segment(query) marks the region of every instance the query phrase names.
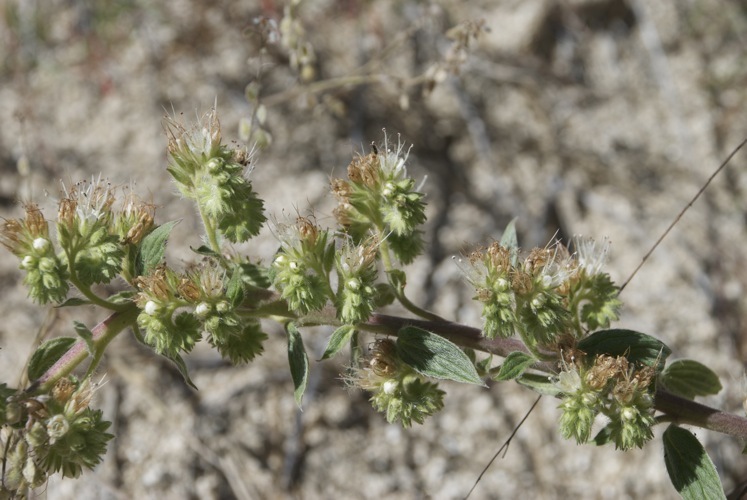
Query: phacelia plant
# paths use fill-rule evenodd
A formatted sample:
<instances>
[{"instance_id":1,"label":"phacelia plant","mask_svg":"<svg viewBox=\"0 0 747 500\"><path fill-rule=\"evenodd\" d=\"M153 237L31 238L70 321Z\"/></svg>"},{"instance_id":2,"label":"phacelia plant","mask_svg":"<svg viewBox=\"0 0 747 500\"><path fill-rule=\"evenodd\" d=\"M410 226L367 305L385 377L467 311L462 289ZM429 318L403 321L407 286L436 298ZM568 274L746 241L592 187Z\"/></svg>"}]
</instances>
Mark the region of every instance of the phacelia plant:
<instances>
[{"instance_id":1,"label":"phacelia plant","mask_svg":"<svg viewBox=\"0 0 747 500\"><path fill-rule=\"evenodd\" d=\"M273 222L272 229L280 245L275 256L243 256L232 246L256 236L267 221L264 205L248 177L249 152L225 145L215 110L191 128L167 118L169 171L180 193L194 204L204 226L204 244L196 248L196 262L181 270L163 259L173 222L156 223L155 206L141 201L133 192L97 179L63 188L55 220L47 220L38 206L28 202L23 218L5 220L0 231L0 241L18 260L30 298L39 304L93 305L110 312L108 319L91 329L77 321L72 327L76 335L44 341L27 364L28 385L16 388L0 383L0 456L2 463L0 498L23 496L56 472L71 478L99 463L112 436L101 412L91 407L96 369L111 339L125 331L177 365L188 384L192 384L182 357L204 340L233 364L246 363L261 355L271 333L261 318L280 322L287 336L289 368L299 406L307 383L309 364L303 341L305 327L327 325L332 332L321 360L331 358L350 344L353 360L345 379L349 385L369 392L373 407L404 428L423 421L444 407L441 379L482 386L487 378L500 381L512 380L558 401L560 435L580 443L609 444L622 451L643 447L652 438L655 424L672 422L664 435L666 464L676 488L686 497L697 498L697 491L723 495L715 470L698 439L678 425L691 424L747 439L747 419L693 403L695 397L717 393L722 387L712 370L692 360L668 361L671 350L655 337L639 332L610 328L620 309L619 289L604 268L610 244L576 237L568 248L558 241L529 251L520 250L512 222L499 240L457 259L483 316L478 329L455 324L417 306L406 295L406 275L401 266L416 260L427 244L424 238L425 196L407 171L408 148L388 143L352 160L345 179L332 179L331 189L338 201L335 227L320 227L312 216ZM385 315L381 310L395 301L409 313L407 317ZM505 358L497 367L492 365L493 356L478 361L476 350ZM120 292L110 295L98 284L124 283Z\"/></svg>"}]
</instances>

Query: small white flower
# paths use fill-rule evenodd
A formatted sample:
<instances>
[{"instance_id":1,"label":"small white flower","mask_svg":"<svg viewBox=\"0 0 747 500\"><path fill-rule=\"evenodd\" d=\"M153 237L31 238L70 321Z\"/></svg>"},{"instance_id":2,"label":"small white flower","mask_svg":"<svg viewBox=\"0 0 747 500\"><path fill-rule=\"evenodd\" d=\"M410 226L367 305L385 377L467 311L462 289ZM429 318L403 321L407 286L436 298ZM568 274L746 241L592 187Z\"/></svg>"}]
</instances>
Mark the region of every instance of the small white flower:
<instances>
[{"instance_id":1,"label":"small white flower","mask_svg":"<svg viewBox=\"0 0 747 500\"><path fill-rule=\"evenodd\" d=\"M155 301L149 300L146 304L144 308L144 312L149 315L151 316L155 316L158 312L160 308L158 304Z\"/></svg>"},{"instance_id":2,"label":"small white flower","mask_svg":"<svg viewBox=\"0 0 747 500\"><path fill-rule=\"evenodd\" d=\"M575 249L579 267L589 276L593 276L600 273L603 267L606 263L610 246L610 242L607 238L600 244L596 242L592 239L579 236L573 237L573 246Z\"/></svg>"},{"instance_id":3,"label":"small white flower","mask_svg":"<svg viewBox=\"0 0 747 500\"><path fill-rule=\"evenodd\" d=\"M382 384L382 389L384 393L389 395L394 394L397 388L397 381L393 380L388 380Z\"/></svg>"},{"instance_id":4,"label":"small white flower","mask_svg":"<svg viewBox=\"0 0 747 500\"><path fill-rule=\"evenodd\" d=\"M562 371L558 376L557 380L554 385L562 392L565 394L574 394L582 388L582 383L580 375L577 369L574 367L567 371Z\"/></svg>"},{"instance_id":5,"label":"small white flower","mask_svg":"<svg viewBox=\"0 0 747 500\"><path fill-rule=\"evenodd\" d=\"M411 146L405 152L405 147L398 136L398 142L396 150L390 150L388 142L388 138L385 132L384 145L384 151L378 154L381 169L387 177L396 178L401 178L407 176L406 166L405 166Z\"/></svg>"},{"instance_id":6,"label":"small white flower","mask_svg":"<svg viewBox=\"0 0 747 500\"><path fill-rule=\"evenodd\" d=\"M195 308L195 315L200 318L204 318L210 311L210 305L204 302L199 303ZM147 304L146 307L147 309Z\"/></svg>"},{"instance_id":7,"label":"small white flower","mask_svg":"<svg viewBox=\"0 0 747 500\"><path fill-rule=\"evenodd\" d=\"M628 422L633 421L637 418L638 412L635 408L631 407L627 407L622 410L621 414L621 418L622 420Z\"/></svg>"},{"instance_id":8,"label":"small white flower","mask_svg":"<svg viewBox=\"0 0 747 500\"><path fill-rule=\"evenodd\" d=\"M34 249L40 251L45 251L48 247L49 249L50 244L49 240L47 238L39 237L35 239L34 240L32 244L32 245Z\"/></svg>"}]
</instances>

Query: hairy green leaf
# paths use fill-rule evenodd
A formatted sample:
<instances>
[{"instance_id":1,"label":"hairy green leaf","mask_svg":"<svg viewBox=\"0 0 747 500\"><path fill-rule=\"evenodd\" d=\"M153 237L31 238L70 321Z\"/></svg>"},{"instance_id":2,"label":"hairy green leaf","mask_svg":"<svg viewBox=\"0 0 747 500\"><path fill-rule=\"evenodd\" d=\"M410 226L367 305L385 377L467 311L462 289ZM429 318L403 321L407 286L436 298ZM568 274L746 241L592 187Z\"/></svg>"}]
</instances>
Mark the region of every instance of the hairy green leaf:
<instances>
[{"instance_id":1,"label":"hairy green leaf","mask_svg":"<svg viewBox=\"0 0 747 500\"><path fill-rule=\"evenodd\" d=\"M612 425L608 424L603 428L599 431L592 441L595 445L600 446L605 445L613 440L612 430Z\"/></svg>"},{"instance_id":2,"label":"hairy green leaf","mask_svg":"<svg viewBox=\"0 0 747 500\"><path fill-rule=\"evenodd\" d=\"M350 340L355 331L355 327L351 325L343 325L334 331L329 340L323 355L320 360L324 360L333 356L343 348Z\"/></svg>"},{"instance_id":3,"label":"hairy green leaf","mask_svg":"<svg viewBox=\"0 0 747 500\"><path fill-rule=\"evenodd\" d=\"M92 304L89 300L77 297L71 297L66 300L62 303L55 306L55 308L72 307Z\"/></svg>"},{"instance_id":4,"label":"hairy green leaf","mask_svg":"<svg viewBox=\"0 0 747 500\"><path fill-rule=\"evenodd\" d=\"M34 381L40 377L50 368L77 342L77 338L67 337L59 337L43 342L32 356L28 366L27 372L29 380Z\"/></svg>"},{"instance_id":5,"label":"hairy green leaf","mask_svg":"<svg viewBox=\"0 0 747 500\"><path fill-rule=\"evenodd\" d=\"M242 275L242 269L235 265L231 270L231 275L226 287L226 297L230 302L233 307L238 307L241 303L243 301L244 295Z\"/></svg>"},{"instance_id":6,"label":"hairy green leaf","mask_svg":"<svg viewBox=\"0 0 747 500\"><path fill-rule=\"evenodd\" d=\"M197 391L197 387L191 379L189 375L188 369L183 359L179 354L175 354L171 355L167 353L164 353L163 356L174 364L176 368L182 376L185 382L191 387Z\"/></svg>"},{"instance_id":7,"label":"hairy green leaf","mask_svg":"<svg viewBox=\"0 0 747 500\"><path fill-rule=\"evenodd\" d=\"M288 334L288 356L291 374L294 386L294 396L296 402L300 409L303 396L308 382L309 368L308 356L305 350L300 332L294 323L287 323L286 330Z\"/></svg>"},{"instance_id":8,"label":"hairy green leaf","mask_svg":"<svg viewBox=\"0 0 747 500\"><path fill-rule=\"evenodd\" d=\"M673 485L678 492L685 500L708 499L726 499L716 468L702 445L692 433L673 424L663 433L664 455L666 467Z\"/></svg>"},{"instance_id":9,"label":"hairy green leaf","mask_svg":"<svg viewBox=\"0 0 747 500\"><path fill-rule=\"evenodd\" d=\"M513 351L507 356L500 368L500 370L493 378L494 380L499 381L511 380L520 377L527 369L533 365L536 361L531 355L520 351Z\"/></svg>"},{"instance_id":10,"label":"hairy green leaf","mask_svg":"<svg viewBox=\"0 0 747 500\"><path fill-rule=\"evenodd\" d=\"M180 221L170 221L156 228L143 238L137 260L137 271L139 275L147 275L159 265L164 256L167 240L170 233L175 226Z\"/></svg>"},{"instance_id":11,"label":"hairy green leaf","mask_svg":"<svg viewBox=\"0 0 747 500\"><path fill-rule=\"evenodd\" d=\"M85 343L88 351L91 356L95 356L95 347L93 339L93 334L88 327L84 324L78 321L73 321L75 332L82 338Z\"/></svg>"},{"instance_id":12,"label":"hairy green leaf","mask_svg":"<svg viewBox=\"0 0 747 500\"><path fill-rule=\"evenodd\" d=\"M510 251L510 261L511 265L516 266L518 263L518 240L515 225L517 218L513 218L506 227L499 242L501 246L508 248Z\"/></svg>"},{"instance_id":13,"label":"hairy green leaf","mask_svg":"<svg viewBox=\"0 0 747 500\"><path fill-rule=\"evenodd\" d=\"M109 297L107 300L115 304L123 304L132 302L133 297L136 295L136 292L131 290L126 290L121 292L120 292Z\"/></svg>"},{"instance_id":14,"label":"hairy green leaf","mask_svg":"<svg viewBox=\"0 0 747 500\"><path fill-rule=\"evenodd\" d=\"M661 374L659 380L662 385L671 392L691 400L698 396L716 395L722 388L722 386L717 375L711 369L696 361L684 359L674 361L668 364Z\"/></svg>"},{"instance_id":15,"label":"hairy green leaf","mask_svg":"<svg viewBox=\"0 0 747 500\"><path fill-rule=\"evenodd\" d=\"M525 373L515 381L520 384L531 389L541 395L553 396L554 397L560 394L561 392L553 382L552 378L547 375Z\"/></svg>"},{"instance_id":16,"label":"hairy green leaf","mask_svg":"<svg viewBox=\"0 0 747 500\"><path fill-rule=\"evenodd\" d=\"M220 258L220 255L216 252L206 245L202 245L197 248L191 247L190 248L192 251L200 255L212 257L216 258Z\"/></svg>"},{"instance_id":17,"label":"hairy green leaf","mask_svg":"<svg viewBox=\"0 0 747 500\"><path fill-rule=\"evenodd\" d=\"M242 277L245 284L264 289L270 288L272 281L269 270L268 269L252 263L245 262L240 264L240 267L242 271Z\"/></svg>"},{"instance_id":18,"label":"hairy green leaf","mask_svg":"<svg viewBox=\"0 0 747 500\"><path fill-rule=\"evenodd\" d=\"M456 345L444 338L417 327L408 326L399 330L396 344L399 357L420 374L439 379L446 379L458 382L484 385L468 356Z\"/></svg>"},{"instance_id":19,"label":"hairy green leaf","mask_svg":"<svg viewBox=\"0 0 747 500\"><path fill-rule=\"evenodd\" d=\"M600 354L605 354L613 356L625 356L630 362L643 364L659 369L663 368L664 361L671 353L671 349L662 342L652 336L631 330L619 329L599 330L578 342L578 349L593 357Z\"/></svg>"}]
</instances>

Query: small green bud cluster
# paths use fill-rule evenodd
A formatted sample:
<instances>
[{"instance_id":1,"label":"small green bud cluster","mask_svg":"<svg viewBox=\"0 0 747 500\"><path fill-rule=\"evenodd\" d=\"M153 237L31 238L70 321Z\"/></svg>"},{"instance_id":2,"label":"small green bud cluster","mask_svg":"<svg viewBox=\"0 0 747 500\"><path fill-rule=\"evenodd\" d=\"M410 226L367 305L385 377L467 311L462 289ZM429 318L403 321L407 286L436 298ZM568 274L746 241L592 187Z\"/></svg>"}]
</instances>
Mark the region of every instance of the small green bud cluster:
<instances>
[{"instance_id":1,"label":"small green bud cluster","mask_svg":"<svg viewBox=\"0 0 747 500\"><path fill-rule=\"evenodd\" d=\"M91 182L79 182L66 192L59 205L57 229L58 233L58 241L78 279L83 285L88 286L97 283L108 283L116 277L121 269L124 256L122 242L115 229L117 225L112 207L115 201L114 190L110 184L99 179Z\"/></svg>"},{"instance_id":2,"label":"small green bud cluster","mask_svg":"<svg viewBox=\"0 0 747 500\"><path fill-rule=\"evenodd\" d=\"M484 333L488 338L509 337L518 332L530 349L538 347L553 348L560 341L568 336L577 339L582 338L588 330L606 326L616 318L620 303L617 297L617 290L607 274L600 272L607 246L600 249L588 240L576 239L577 254L572 255L563 245L557 244L553 248L534 249L520 262L517 249L494 243L486 249L478 249L469 255L468 279L476 291L475 299L483 303Z\"/></svg>"},{"instance_id":3,"label":"small green bud cluster","mask_svg":"<svg viewBox=\"0 0 747 500\"><path fill-rule=\"evenodd\" d=\"M111 424L102 419L102 413L89 407L93 391L89 378L80 384L72 379L64 378L57 382L48 395L30 396L11 396L2 400L4 420L0 423L9 425L0 446L4 464L2 481L0 485L0 496L7 495L11 496L43 484L51 473L61 472L64 477L78 477L84 467L91 469L98 464L106 450L107 443L113 436L105 432Z\"/></svg>"},{"instance_id":4,"label":"small green bud cluster","mask_svg":"<svg viewBox=\"0 0 747 500\"><path fill-rule=\"evenodd\" d=\"M561 434L567 439L573 438L580 444L588 442L596 416L601 413L610 420L605 431L618 449L626 450L636 447L640 448L654 436L651 429L655 422L652 395L655 370L649 366L633 367L625 357L619 356L598 355L591 366L587 367L583 362L572 364L559 374L555 385L563 394L559 409L563 412L560 421Z\"/></svg>"},{"instance_id":5,"label":"small green bud cluster","mask_svg":"<svg viewBox=\"0 0 747 500\"><path fill-rule=\"evenodd\" d=\"M338 221L357 242L365 238L372 230L384 240L402 263L410 263L422 250L423 244L422 233L417 227L426 221L424 195L416 190L414 179L408 177L406 167L407 153L403 153L403 145L399 145L396 151L389 151L386 142L384 152L376 151L353 160L348 167L348 180L336 179L332 180L332 190L340 202L334 213Z\"/></svg>"},{"instance_id":6,"label":"small green bud cluster","mask_svg":"<svg viewBox=\"0 0 747 500\"><path fill-rule=\"evenodd\" d=\"M176 121L169 118L167 125L171 163L168 169L182 194L196 203L205 223L207 232L217 230L230 242L243 242L258 234L266 219L263 202L254 191L251 183L243 174L250 161L250 155L245 151L231 149L221 143L221 130L215 109L204 117L194 130L188 130Z\"/></svg>"},{"instance_id":7,"label":"small green bud cluster","mask_svg":"<svg viewBox=\"0 0 747 500\"><path fill-rule=\"evenodd\" d=\"M377 276L376 261L378 246L377 241L373 240L361 246L356 246L349 242L337 253L336 266L338 278L337 311L338 319L347 324L354 324L366 321L374 310L377 304L379 289L376 284Z\"/></svg>"},{"instance_id":8,"label":"small green bud cluster","mask_svg":"<svg viewBox=\"0 0 747 500\"><path fill-rule=\"evenodd\" d=\"M327 230L322 230L306 217L298 217L295 224L275 224L275 233L282 245L272 265L274 285L281 291L282 298L286 300L290 309L302 315L322 309L333 295L330 285L330 275L334 267L335 257L335 243Z\"/></svg>"},{"instance_id":9,"label":"small green bud cluster","mask_svg":"<svg viewBox=\"0 0 747 500\"><path fill-rule=\"evenodd\" d=\"M328 230L322 230L306 217L298 217L295 224L276 224L276 234L281 242L281 248L273 263L273 280L291 310L303 315L320 310L330 301L335 305L338 319L344 323L353 325L367 320L379 302L380 294L385 291L376 281L378 276L376 265L379 249L378 243L374 237L356 245L347 237L338 249ZM332 270L336 271L337 287L336 292L331 285Z\"/></svg>"},{"instance_id":10,"label":"small green bud cluster","mask_svg":"<svg viewBox=\"0 0 747 500\"><path fill-rule=\"evenodd\" d=\"M30 296L39 303L61 302L67 297L71 282L85 293L90 285L110 282L121 273L129 282L135 274L134 263L142 239L153 229L153 208L131 196L126 197L121 211L112 210L117 198L116 189L106 182L100 179L89 182L83 180L68 189L63 186L63 194L58 206L56 244L50 236L49 225L36 204L26 205L26 218L6 220L0 230L0 242L20 259L20 268L26 271L24 282L28 287Z\"/></svg>"},{"instance_id":11,"label":"small green bud cluster","mask_svg":"<svg viewBox=\"0 0 747 500\"><path fill-rule=\"evenodd\" d=\"M42 305L51 302L60 302L66 298L69 289L67 268L62 257L57 255L49 234L49 226L37 205L30 204L25 207L26 215L25 219L13 219L4 221L0 236L0 242L10 251L20 259L20 268L26 272L24 283L28 288L30 297Z\"/></svg>"},{"instance_id":12,"label":"small green bud cluster","mask_svg":"<svg viewBox=\"0 0 747 500\"><path fill-rule=\"evenodd\" d=\"M141 310L137 320L139 326L144 332L144 341L153 347L157 352L173 358L181 352L189 352L202 337L203 333L207 334L208 340L225 357L236 363L251 360L263 351L262 342L268 337L261 331L259 322L254 319L241 317L235 310L241 299L240 287L234 292L230 292L225 272L208 260L201 267L181 275L163 265L147 276L140 277L135 281L140 291L136 298L136 303ZM233 272L240 272L240 268L236 267Z\"/></svg>"},{"instance_id":13,"label":"small green bud cluster","mask_svg":"<svg viewBox=\"0 0 747 500\"><path fill-rule=\"evenodd\" d=\"M386 338L375 341L369 357L364 362L362 367L355 372L351 381L353 385L372 392L371 403L377 411L384 412L389 423L399 421L404 428L410 427L413 422L422 424L426 418L442 409L444 393L437 384L426 380L405 363L401 361L397 355L394 342Z\"/></svg>"}]
</instances>

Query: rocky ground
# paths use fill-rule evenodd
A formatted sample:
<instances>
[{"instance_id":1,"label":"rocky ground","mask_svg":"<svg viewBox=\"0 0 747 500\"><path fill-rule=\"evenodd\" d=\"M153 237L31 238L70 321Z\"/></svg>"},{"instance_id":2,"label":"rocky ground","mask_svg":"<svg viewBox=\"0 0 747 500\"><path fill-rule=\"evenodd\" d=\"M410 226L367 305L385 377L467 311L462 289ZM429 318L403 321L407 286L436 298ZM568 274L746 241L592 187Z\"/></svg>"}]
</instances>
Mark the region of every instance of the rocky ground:
<instances>
[{"instance_id":1,"label":"rocky ground","mask_svg":"<svg viewBox=\"0 0 747 500\"><path fill-rule=\"evenodd\" d=\"M159 222L180 218L168 256L171 263L187 262L200 224L168 182L163 115L183 112L186 121L217 104L226 138L248 139L241 119L260 118L248 140L270 142L260 152L251 178L273 214L304 212L313 205L319 222L329 221L334 200L328 192L328 178L342 175L353 154L384 138L412 143L409 167L429 195L428 253L409 268L409 289L415 301L457 321L479 326L479 312L451 255L498 237L508 221L517 216L521 245L531 247L576 234L612 239L610 274L621 283L727 154L747 136L747 11L737 3L720 0L589 0L415 1L307 0L284 14L285 3L273 0L140 2L7 0L0 16L0 215L19 216L17 201L37 200L50 210L60 184L102 174L115 183L130 183L157 204ZM314 363L303 413L295 410L282 333L271 328L265 356L245 367L229 367L205 347L187 358L198 392L187 389L174 369L124 335L111 346L105 365L106 382L97 395L117 435L102 466L78 480L52 480L40 495L52 499L147 498L462 498L535 399L533 393L506 383L481 389L447 384L446 409L423 425L404 432L373 411L362 393L347 391L340 379L344 362ZM618 326L654 334L673 348L674 357L693 357L718 371L725 389L706 403L740 413L745 396L747 249L747 153L742 152L710 186L622 293L625 309ZM544 397L508 449L484 476L471 498L677 498L664 471L660 439L628 454L565 442L556 434L557 401ZM0 380L14 382L40 335L69 334L73 318L93 324L102 317L97 311L38 310L26 297L16 262L7 252L1 260ZM699 430L728 490L747 475L740 443ZM242 250L267 261L278 246L268 230ZM330 331L308 331L307 346L317 359ZM244 92L253 82L263 111Z\"/></svg>"}]
</instances>

